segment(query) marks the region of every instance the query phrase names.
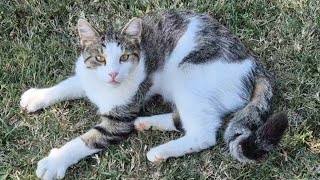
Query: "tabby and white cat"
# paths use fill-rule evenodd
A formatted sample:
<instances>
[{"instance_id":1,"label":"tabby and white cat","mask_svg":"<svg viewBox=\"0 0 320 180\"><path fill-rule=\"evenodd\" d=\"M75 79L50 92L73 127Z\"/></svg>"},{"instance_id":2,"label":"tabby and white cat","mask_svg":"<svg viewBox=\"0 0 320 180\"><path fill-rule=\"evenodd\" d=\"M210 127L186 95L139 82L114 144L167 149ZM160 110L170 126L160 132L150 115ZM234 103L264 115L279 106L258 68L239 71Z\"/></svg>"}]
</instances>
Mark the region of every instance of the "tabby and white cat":
<instances>
[{"instance_id":1,"label":"tabby and white cat","mask_svg":"<svg viewBox=\"0 0 320 180\"><path fill-rule=\"evenodd\" d=\"M263 156L275 145L279 142L288 125L287 116L283 113L279 113L270 117L271 109L271 101L274 91L274 82L269 74L257 59L237 38L210 16L181 10L167 10L150 13L141 18L132 18L121 31L110 31L105 34L99 34L87 21L80 19L77 23L83 51L76 64L76 71L75 75L50 88L28 90L21 97L21 106L30 112L47 107L59 101L78 98L86 97L97 106L102 121L86 133L70 141L60 148L51 149L50 155L39 161L36 173L39 178L48 179L63 178L68 167L85 157L101 150L124 139L135 129L142 130L151 128L169 131L181 131L186 134L182 137L150 149L147 155L148 160L155 162L162 161L168 158L182 156L188 153L197 152L210 147L216 144L217 130L221 125L223 116L233 113L225 133L225 140L229 147L230 153L241 162L253 162ZM160 94L166 101L173 104L173 112L168 114L155 115L148 117L138 117L138 113L145 102L156 94Z\"/></svg>"}]
</instances>

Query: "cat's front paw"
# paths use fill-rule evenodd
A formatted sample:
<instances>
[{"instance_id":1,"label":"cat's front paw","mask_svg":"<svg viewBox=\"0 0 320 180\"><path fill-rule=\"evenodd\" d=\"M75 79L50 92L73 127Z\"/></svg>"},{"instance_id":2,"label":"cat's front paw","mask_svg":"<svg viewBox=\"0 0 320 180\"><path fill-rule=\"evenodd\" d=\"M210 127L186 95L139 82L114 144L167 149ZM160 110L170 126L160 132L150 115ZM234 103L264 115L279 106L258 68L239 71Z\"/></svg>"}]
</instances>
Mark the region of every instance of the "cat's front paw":
<instances>
[{"instance_id":1,"label":"cat's front paw","mask_svg":"<svg viewBox=\"0 0 320 180\"><path fill-rule=\"evenodd\" d=\"M163 150L162 152L162 148L158 147L157 147L150 149L150 150L147 154L147 159L152 162L155 163L159 163L165 161L167 158L166 154Z\"/></svg>"},{"instance_id":2,"label":"cat's front paw","mask_svg":"<svg viewBox=\"0 0 320 180\"><path fill-rule=\"evenodd\" d=\"M20 102L20 106L25 109L29 112L34 112L38 110L49 106L50 104L50 100L49 96L50 94L49 89L39 89L33 88L28 90L22 94Z\"/></svg>"},{"instance_id":3,"label":"cat's front paw","mask_svg":"<svg viewBox=\"0 0 320 180\"><path fill-rule=\"evenodd\" d=\"M45 180L62 179L65 175L66 170L68 167L65 162L65 158L60 154L59 149L54 148L56 149L52 149L48 157L46 157L39 161L37 167L36 173L37 177Z\"/></svg>"}]
</instances>

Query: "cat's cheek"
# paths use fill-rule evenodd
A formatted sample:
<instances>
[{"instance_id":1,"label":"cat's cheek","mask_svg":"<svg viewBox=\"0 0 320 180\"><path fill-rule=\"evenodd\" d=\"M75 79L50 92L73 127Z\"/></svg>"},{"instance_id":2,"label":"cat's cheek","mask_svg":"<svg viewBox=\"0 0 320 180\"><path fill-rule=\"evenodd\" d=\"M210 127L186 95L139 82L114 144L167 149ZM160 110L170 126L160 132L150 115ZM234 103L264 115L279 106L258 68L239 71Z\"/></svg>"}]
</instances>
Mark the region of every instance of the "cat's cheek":
<instances>
[{"instance_id":1,"label":"cat's cheek","mask_svg":"<svg viewBox=\"0 0 320 180\"><path fill-rule=\"evenodd\" d=\"M134 67L132 63L128 62L127 63L122 65L120 68L119 74L118 76L118 80L121 82L125 80L126 79L132 79L129 77L133 76L136 67Z\"/></svg>"},{"instance_id":2,"label":"cat's cheek","mask_svg":"<svg viewBox=\"0 0 320 180\"><path fill-rule=\"evenodd\" d=\"M109 77L107 68L99 67L98 67L95 72L95 75L97 79L101 81L106 83L111 81L112 80L110 76Z\"/></svg>"}]
</instances>

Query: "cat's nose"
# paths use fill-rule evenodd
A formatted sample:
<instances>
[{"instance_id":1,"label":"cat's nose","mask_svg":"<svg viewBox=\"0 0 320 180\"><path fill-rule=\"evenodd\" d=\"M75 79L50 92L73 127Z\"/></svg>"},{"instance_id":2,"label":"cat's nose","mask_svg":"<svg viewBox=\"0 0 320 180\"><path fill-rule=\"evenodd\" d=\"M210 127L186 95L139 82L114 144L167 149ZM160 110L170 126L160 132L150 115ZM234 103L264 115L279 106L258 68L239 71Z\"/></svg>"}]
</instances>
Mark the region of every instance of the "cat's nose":
<instances>
[{"instance_id":1,"label":"cat's nose","mask_svg":"<svg viewBox=\"0 0 320 180\"><path fill-rule=\"evenodd\" d=\"M108 74L110 75L108 76L111 76L112 79L115 79L118 74L118 72L113 72Z\"/></svg>"}]
</instances>

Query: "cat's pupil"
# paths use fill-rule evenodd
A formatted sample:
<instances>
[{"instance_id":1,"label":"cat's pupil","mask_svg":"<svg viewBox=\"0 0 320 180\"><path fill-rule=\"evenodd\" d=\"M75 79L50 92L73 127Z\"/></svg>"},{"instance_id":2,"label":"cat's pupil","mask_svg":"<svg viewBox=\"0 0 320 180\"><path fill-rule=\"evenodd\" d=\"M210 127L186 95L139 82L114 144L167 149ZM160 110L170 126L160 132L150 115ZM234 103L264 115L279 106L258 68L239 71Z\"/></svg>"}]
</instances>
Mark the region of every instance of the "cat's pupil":
<instances>
[{"instance_id":1,"label":"cat's pupil","mask_svg":"<svg viewBox=\"0 0 320 180\"><path fill-rule=\"evenodd\" d=\"M122 55L120 58L120 61L124 61L123 62L128 60L129 56L130 55L124 54L126 55Z\"/></svg>"}]
</instances>

